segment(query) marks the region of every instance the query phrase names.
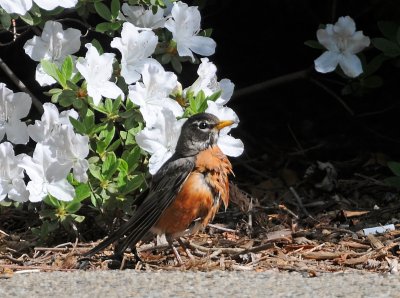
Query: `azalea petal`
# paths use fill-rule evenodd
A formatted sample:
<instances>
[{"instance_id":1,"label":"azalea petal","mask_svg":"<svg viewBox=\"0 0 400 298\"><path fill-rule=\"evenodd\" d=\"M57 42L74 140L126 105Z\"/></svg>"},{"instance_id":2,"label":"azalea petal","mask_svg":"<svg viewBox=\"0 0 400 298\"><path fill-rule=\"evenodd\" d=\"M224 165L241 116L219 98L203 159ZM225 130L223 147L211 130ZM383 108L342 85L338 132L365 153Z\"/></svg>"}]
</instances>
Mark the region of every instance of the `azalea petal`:
<instances>
[{"instance_id":1,"label":"azalea petal","mask_svg":"<svg viewBox=\"0 0 400 298\"><path fill-rule=\"evenodd\" d=\"M32 5L32 0L0 0L0 5L6 12L10 14L15 13L21 15L25 15L27 11L31 9Z\"/></svg>"},{"instance_id":2,"label":"azalea petal","mask_svg":"<svg viewBox=\"0 0 400 298\"><path fill-rule=\"evenodd\" d=\"M321 73L326 73L331 72L335 70L339 62L340 56L338 53L330 51L325 51L323 54L314 61L316 71L320 72Z\"/></svg>"},{"instance_id":3,"label":"azalea petal","mask_svg":"<svg viewBox=\"0 0 400 298\"><path fill-rule=\"evenodd\" d=\"M12 114L13 115L9 115L10 118L16 119L20 119L25 117L28 115L31 108L32 100L30 96L27 93L23 92L18 92L13 94L13 97L11 102L14 107Z\"/></svg>"},{"instance_id":4,"label":"azalea petal","mask_svg":"<svg viewBox=\"0 0 400 298\"><path fill-rule=\"evenodd\" d=\"M47 195L47 190L43 187L44 185L35 181L29 181L26 188L29 193L29 201L34 202L39 202L43 200Z\"/></svg>"},{"instance_id":5,"label":"azalea petal","mask_svg":"<svg viewBox=\"0 0 400 298\"><path fill-rule=\"evenodd\" d=\"M342 36L350 36L354 34L356 29L356 26L354 21L351 17L347 16L343 17L340 17L333 27L333 30L338 34Z\"/></svg>"},{"instance_id":6,"label":"azalea petal","mask_svg":"<svg viewBox=\"0 0 400 298\"><path fill-rule=\"evenodd\" d=\"M164 148L162 148L162 149L156 152L150 157L149 162L149 173L153 175L157 173L157 172L161 167L173 154L173 152L169 151Z\"/></svg>"},{"instance_id":7,"label":"azalea petal","mask_svg":"<svg viewBox=\"0 0 400 298\"><path fill-rule=\"evenodd\" d=\"M68 164L62 164L56 160L53 160L45 169L45 173L46 181L50 182L62 180L67 178L67 176L71 170L72 162Z\"/></svg>"},{"instance_id":8,"label":"azalea petal","mask_svg":"<svg viewBox=\"0 0 400 298\"><path fill-rule=\"evenodd\" d=\"M6 126L4 125L0 125L0 141L2 141L5 135L6 131Z\"/></svg>"},{"instance_id":9,"label":"azalea petal","mask_svg":"<svg viewBox=\"0 0 400 298\"><path fill-rule=\"evenodd\" d=\"M115 99L119 96L121 96L122 100L124 98L124 94L122 90L114 83L109 81L104 81L106 82L102 82L102 86L95 86L97 87L97 91L101 93L103 96L108 98Z\"/></svg>"},{"instance_id":10,"label":"azalea petal","mask_svg":"<svg viewBox=\"0 0 400 298\"><path fill-rule=\"evenodd\" d=\"M47 186L48 193L50 194L59 200L64 201L72 201L75 196L75 190L73 186L69 184L67 180L65 179L63 180L62 180L50 183Z\"/></svg>"},{"instance_id":11,"label":"azalea petal","mask_svg":"<svg viewBox=\"0 0 400 298\"><path fill-rule=\"evenodd\" d=\"M23 179L13 179L12 184L13 187L11 189L8 193L8 198L14 201L20 202L24 202L28 201L29 197L29 192L27 191L25 183Z\"/></svg>"},{"instance_id":12,"label":"azalea petal","mask_svg":"<svg viewBox=\"0 0 400 298\"><path fill-rule=\"evenodd\" d=\"M243 142L239 139L233 138L232 136L228 135L221 135L219 138L217 143L220 148L222 152L228 156L236 157L241 155L242 154L244 150L244 146Z\"/></svg>"},{"instance_id":13,"label":"azalea petal","mask_svg":"<svg viewBox=\"0 0 400 298\"><path fill-rule=\"evenodd\" d=\"M65 0L61 1L47 0L34 0L34 1L37 5L43 9L48 10L52 10L59 6L61 7L68 8L74 7L77 4L78 0Z\"/></svg>"},{"instance_id":14,"label":"azalea petal","mask_svg":"<svg viewBox=\"0 0 400 298\"><path fill-rule=\"evenodd\" d=\"M328 24L325 29L318 29L317 32L317 36L318 42L330 51L334 51L335 52L339 51L337 44L337 42L334 31L333 30L333 25L329 24Z\"/></svg>"},{"instance_id":15,"label":"azalea petal","mask_svg":"<svg viewBox=\"0 0 400 298\"><path fill-rule=\"evenodd\" d=\"M61 51L63 52L59 55L63 58L71 54L73 54L80 50L81 46L81 43L80 38L82 34L80 30L73 28L69 28L64 31L63 32L63 41Z\"/></svg>"},{"instance_id":16,"label":"azalea petal","mask_svg":"<svg viewBox=\"0 0 400 298\"><path fill-rule=\"evenodd\" d=\"M194 61L194 57L192 52L189 48L189 47L190 46L185 43L178 43L177 46L177 51L180 57L190 57L192 61Z\"/></svg>"},{"instance_id":17,"label":"azalea petal","mask_svg":"<svg viewBox=\"0 0 400 298\"><path fill-rule=\"evenodd\" d=\"M35 162L32 157L28 156L25 156L21 161L19 165L18 166L24 169L25 169L26 173L32 181L39 182L40 184L43 183L44 179L44 173L43 166Z\"/></svg>"},{"instance_id":18,"label":"azalea petal","mask_svg":"<svg viewBox=\"0 0 400 298\"><path fill-rule=\"evenodd\" d=\"M11 142L15 144L26 144L29 140L29 136L27 130L27 125L23 122L19 120L12 120L11 122L10 120L6 126L6 129L7 139Z\"/></svg>"},{"instance_id":19,"label":"azalea petal","mask_svg":"<svg viewBox=\"0 0 400 298\"><path fill-rule=\"evenodd\" d=\"M339 64L344 73L349 77L354 78L358 76L363 72L362 65L360 60L356 55L352 54L343 54L345 55L341 55L341 60L340 58Z\"/></svg>"},{"instance_id":20,"label":"azalea petal","mask_svg":"<svg viewBox=\"0 0 400 298\"><path fill-rule=\"evenodd\" d=\"M161 134L160 130L156 129L153 129L145 128L137 134L135 138L138 145L143 149L151 154L152 154L158 151L162 148L164 147L159 141L159 139Z\"/></svg>"},{"instance_id":21,"label":"azalea petal","mask_svg":"<svg viewBox=\"0 0 400 298\"><path fill-rule=\"evenodd\" d=\"M203 56L209 56L214 54L215 53L216 43L213 39L209 37L199 36L194 36L190 38L189 45L190 50L191 50L196 53Z\"/></svg>"},{"instance_id":22,"label":"azalea petal","mask_svg":"<svg viewBox=\"0 0 400 298\"><path fill-rule=\"evenodd\" d=\"M36 68L35 77L36 81L38 82L40 86L49 86L56 83L57 81L45 72L40 63L39 63Z\"/></svg>"},{"instance_id":23,"label":"azalea petal","mask_svg":"<svg viewBox=\"0 0 400 298\"><path fill-rule=\"evenodd\" d=\"M232 97L235 85L228 79L222 79L219 83L220 87L222 91L221 95L215 102L219 105L225 105L230 99Z\"/></svg>"},{"instance_id":24,"label":"azalea petal","mask_svg":"<svg viewBox=\"0 0 400 298\"><path fill-rule=\"evenodd\" d=\"M85 183L89 180L88 179L87 171L89 167L89 164L87 160L83 159L82 159L74 163L73 169L73 173L74 177L78 182Z\"/></svg>"},{"instance_id":25,"label":"azalea petal","mask_svg":"<svg viewBox=\"0 0 400 298\"><path fill-rule=\"evenodd\" d=\"M370 38L364 35L362 31L357 31L349 40L347 50L349 53L353 53L354 54L358 53L370 45Z\"/></svg>"}]
</instances>

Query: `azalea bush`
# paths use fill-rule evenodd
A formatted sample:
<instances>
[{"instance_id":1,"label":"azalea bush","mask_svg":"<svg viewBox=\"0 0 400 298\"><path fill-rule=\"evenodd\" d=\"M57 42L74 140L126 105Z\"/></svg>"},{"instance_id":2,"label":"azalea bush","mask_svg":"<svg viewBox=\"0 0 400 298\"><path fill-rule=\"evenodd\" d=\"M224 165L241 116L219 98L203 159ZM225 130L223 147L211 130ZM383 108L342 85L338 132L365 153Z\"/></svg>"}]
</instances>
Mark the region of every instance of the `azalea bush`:
<instances>
[{"instance_id":1,"label":"azalea bush","mask_svg":"<svg viewBox=\"0 0 400 298\"><path fill-rule=\"evenodd\" d=\"M154 0L105 1L97 0L71 0L65 1L43 0L0 0L0 18L2 30L12 36L11 44L18 39L21 31L31 27L36 34L22 45L25 52L36 64L35 81L47 91L38 99L26 90L12 90L5 83L0 83L0 200L1 208L25 208L39 215L41 223L32 230L44 240L61 227L74 233L80 232L79 225L90 217L102 226L111 226L114 218L132 214L136 199L146 190L149 179L174 152L181 127L189 116L202 112L212 113L221 119L234 121L235 125L221 130L218 145L226 155L235 157L242 155L244 148L242 141L231 136L229 131L239 124L238 115L228 105L235 86L228 78L218 79L216 65L210 60L216 48L211 29L203 28L199 8L180 1ZM378 80L372 76L385 60L400 54L394 51L391 43L398 42L380 37L371 41L381 52L368 63L361 52L370 47L371 39L358 30L352 17L344 16L334 24L323 25L317 32L317 40L305 43L324 52L315 61L315 70L324 73L335 71L346 80L348 86L363 86L371 87ZM180 76L186 65L196 65L197 78L185 86ZM70 27L63 25L66 20Z\"/></svg>"},{"instance_id":2,"label":"azalea bush","mask_svg":"<svg viewBox=\"0 0 400 298\"><path fill-rule=\"evenodd\" d=\"M35 78L40 85L49 87L41 100L43 111L38 120L31 117L38 113L31 110L32 98L25 92L14 92L1 82L0 107L0 157L2 168L0 172L0 198L2 205L7 207L29 204L38 210L42 224L33 230L44 239L61 226L71 231L78 230L77 225L85 221L88 213L101 225L111 224L114 217L133 213L134 201L147 187L148 180L174 152L182 124L191 115L202 112L213 113L221 119L235 120L236 126L239 120L234 111L226 106L233 92L234 84L228 79L217 80L217 67L207 57L215 52L216 42L209 36L211 31L201 29L201 17L198 8L181 2L151 1L109 2L77 1L0 1L4 30L11 30L11 19L15 22L39 27L42 31L24 43L24 52L37 63ZM83 45L81 29L65 28L57 19L63 8L71 8L80 24L85 24L89 30L104 34L104 39L92 39ZM228 156L239 156L243 151L243 143L229 135L231 127L221 131L219 146ZM184 63L198 64L198 77L190 86L182 86L178 78ZM89 25L87 21L92 13L97 16L98 24ZM15 154L14 145L24 145L22 153ZM90 211L82 211L83 207L89 207Z\"/></svg>"}]
</instances>

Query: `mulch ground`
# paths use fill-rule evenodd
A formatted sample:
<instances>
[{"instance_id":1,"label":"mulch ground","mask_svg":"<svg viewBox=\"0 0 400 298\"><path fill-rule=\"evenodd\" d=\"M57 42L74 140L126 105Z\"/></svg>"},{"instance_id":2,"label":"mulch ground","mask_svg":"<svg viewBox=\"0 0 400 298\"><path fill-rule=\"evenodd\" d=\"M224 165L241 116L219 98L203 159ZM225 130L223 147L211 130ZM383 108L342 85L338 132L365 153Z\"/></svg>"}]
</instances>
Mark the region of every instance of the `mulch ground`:
<instances>
[{"instance_id":1,"label":"mulch ground","mask_svg":"<svg viewBox=\"0 0 400 298\"><path fill-rule=\"evenodd\" d=\"M338 178L338 165L319 162L310 165L303 171L286 168L272 175L263 170L268 165L261 159L237 163L236 167L245 179L241 181L239 174L231 185L231 202L227 211L222 210L204 232L182 238L186 248L176 245L184 264L178 264L172 250L161 241L155 240L138 244L137 250L141 260L136 260L132 253L127 252L123 260L112 259L112 246L89 260L81 260L81 254L97 244L92 242L78 242L58 243L45 247L36 245L34 236L25 229L20 227L14 231L0 231L0 277L9 277L18 272L92 270L103 270L128 268L147 271L172 270L224 270L261 271L274 269L305 272L312 277L320 273L355 270L398 274L398 260L400 253L400 203L398 191L382 182L387 172L378 170L386 168L376 156L371 156L354 172L343 179ZM392 223L395 230L365 235L364 229L384 226ZM8 215L8 220L21 221L27 215L15 210ZM375 175L369 175L371 166Z\"/></svg>"}]
</instances>

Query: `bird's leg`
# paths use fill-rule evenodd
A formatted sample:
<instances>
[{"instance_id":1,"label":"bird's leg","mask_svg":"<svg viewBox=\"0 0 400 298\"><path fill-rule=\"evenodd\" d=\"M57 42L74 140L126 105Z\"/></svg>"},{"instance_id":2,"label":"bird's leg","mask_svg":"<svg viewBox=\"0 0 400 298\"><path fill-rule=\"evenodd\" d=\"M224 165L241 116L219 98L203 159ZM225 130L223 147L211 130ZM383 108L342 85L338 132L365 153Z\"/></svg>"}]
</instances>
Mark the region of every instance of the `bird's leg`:
<instances>
[{"instance_id":1,"label":"bird's leg","mask_svg":"<svg viewBox=\"0 0 400 298\"><path fill-rule=\"evenodd\" d=\"M173 241L172 237L166 235L166 239L173 252L175 257L177 260L179 264L179 265L183 265L183 262L179 253L175 246L173 245Z\"/></svg>"},{"instance_id":2,"label":"bird's leg","mask_svg":"<svg viewBox=\"0 0 400 298\"><path fill-rule=\"evenodd\" d=\"M188 246L186 243L185 244L179 236L177 239L177 240L180 245L185 251L187 255L191 260L195 260L195 259Z\"/></svg>"}]
</instances>

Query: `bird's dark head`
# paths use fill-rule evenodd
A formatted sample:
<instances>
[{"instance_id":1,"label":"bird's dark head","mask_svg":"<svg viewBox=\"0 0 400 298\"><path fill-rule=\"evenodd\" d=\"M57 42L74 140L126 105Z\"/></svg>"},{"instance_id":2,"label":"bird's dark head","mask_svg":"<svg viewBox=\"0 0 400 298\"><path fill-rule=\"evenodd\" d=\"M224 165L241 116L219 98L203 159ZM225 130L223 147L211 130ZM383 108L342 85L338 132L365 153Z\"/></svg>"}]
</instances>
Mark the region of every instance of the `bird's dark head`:
<instances>
[{"instance_id":1,"label":"bird's dark head","mask_svg":"<svg viewBox=\"0 0 400 298\"><path fill-rule=\"evenodd\" d=\"M225 127L233 124L234 122L230 120L219 120L215 115L207 113L200 113L190 117L183 125L176 149L176 154L183 156L191 156L195 155L199 152L208 148L217 143L218 138L220 130Z\"/></svg>"}]
</instances>

